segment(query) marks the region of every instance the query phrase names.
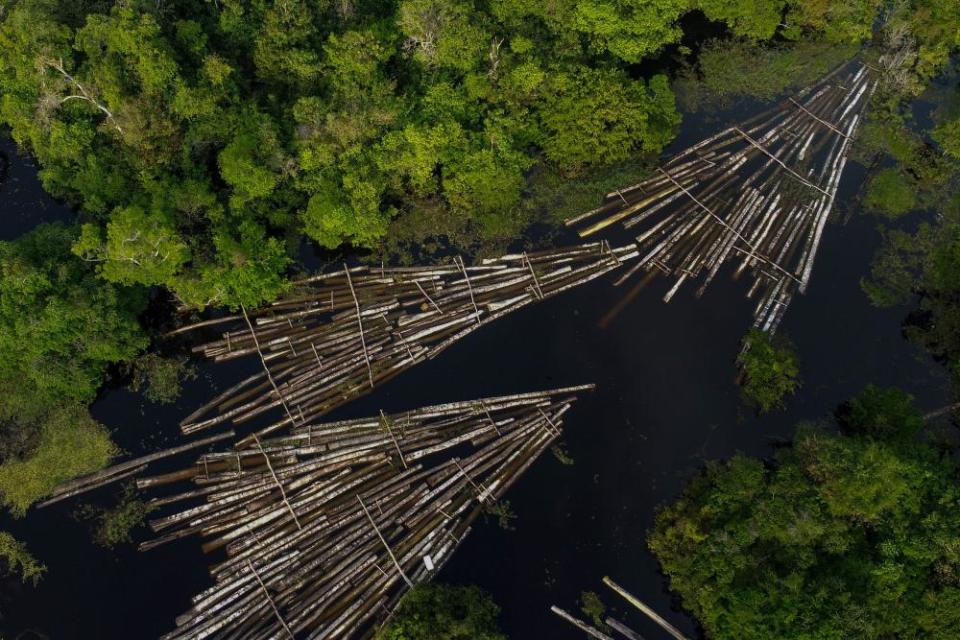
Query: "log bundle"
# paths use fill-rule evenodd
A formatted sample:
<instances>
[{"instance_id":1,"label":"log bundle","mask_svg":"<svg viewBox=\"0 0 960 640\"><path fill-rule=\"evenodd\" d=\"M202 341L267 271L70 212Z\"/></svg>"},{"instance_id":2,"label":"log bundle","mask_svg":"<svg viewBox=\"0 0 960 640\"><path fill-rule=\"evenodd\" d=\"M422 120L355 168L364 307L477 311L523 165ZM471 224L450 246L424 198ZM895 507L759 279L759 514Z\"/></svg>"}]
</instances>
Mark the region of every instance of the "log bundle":
<instances>
[{"instance_id":1,"label":"log bundle","mask_svg":"<svg viewBox=\"0 0 960 640\"><path fill-rule=\"evenodd\" d=\"M216 362L251 357L262 361L261 371L232 386L181 422L182 432L189 434L227 423L239 424L266 414L270 423L238 443L242 449L253 445L255 438L312 421L349 400L363 394L418 363L431 358L480 327L518 309L586 283L639 256L634 245L614 249L605 241L546 251L511 254L468 267L458 258L448 265L416 267L347 267L300 281L297 294L261 309L222 320L233 324L217 339L193 349Z\"/></svg>"},{"instance_id":2,"label":"log bundle","mask_svg":"<svg viewBox=\"0 0 960 640\"><path fill-rule=\"evenodd\" d=\"M640 232L636 239L642 256L620 279L620 283L639 271L668 274L676 280L663 299L668 302L686 281L703 278L696 295L702 294L723 266L733 262L736 276L749 269L754 278L747 297L758 299L754 313L756 327L775 332L794 294L806 291L827 219L831 213L850 148L876 84L863 64L856 63L839 68L819 82L751 120L728 128L676 154L643 182L608 193L602 206L566 221L585 238L616 224Z\"/></svg>"},{"instance_id":3,"label":"log bundle","mask_svg":"<svg viewBox=\"0 0 960 640\"><path fill-rule=\"evenodd\" d=\"M589 385L434 406L397 414L314 425L296 425L285 436L257 441L254 448L204 454L190 467L137 481L141 488L175 487L175 493L153 499L153 507L176 510L149 523L159 537L140 546L145 549L191 535L203 536L205 551L226 550L225 559L211 568L214 585L192 598L192 608L177 619L177 628L164 638L353 638L371 635L377 621L385 620L409 587L434 576L470 531L476 517L493 506L544 450L561 435L564 416L578 394L593 387Z\"/></svg>"}]
</instances>

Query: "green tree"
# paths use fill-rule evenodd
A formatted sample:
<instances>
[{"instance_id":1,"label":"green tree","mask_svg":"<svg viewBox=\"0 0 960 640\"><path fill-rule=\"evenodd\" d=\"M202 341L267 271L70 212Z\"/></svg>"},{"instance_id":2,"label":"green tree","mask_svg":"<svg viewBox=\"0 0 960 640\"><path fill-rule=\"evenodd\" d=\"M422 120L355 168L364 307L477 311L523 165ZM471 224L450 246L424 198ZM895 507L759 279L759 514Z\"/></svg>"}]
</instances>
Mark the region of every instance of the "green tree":
<instances>
[{"instance_id":1,"label":"green tree","mask_svg":"<svg viewBox=\"0 0 960 640\"><path fill-rule=\"evenodd\" d=\"M515 214L520 201L525 182L523 172L530 164L528 157L511 151L501 152L487 148L473 152L452 165L444 178L444 192L453 212L465 217L473 217L492 231L503 225L506 231L513 231L508 222L510 214Z\"/></svg>"},{"instance_id":2,"label":"green tree","mask_svg":"<svg viewBox=\"0 0 960 640\"><path fill-rule=\"evenodd\" d=\"M646 0L577 0L574 4L572 16L575 29L587 35L594 50L607 51L627 62L638 62L646 56L656 53L665 45L677 41L682 33L676 22L689 6L687 0L660 0L653 2Z\"/></svg>"},{"instance_id":3,"label":"green tree","mask_svg":"<svg viewBox=\"0 0 960 640\"><path fill-rule=\"evenodd\" d=\"M171 283L190 257L189 247L181 240L173 228L168 217L161 212L149 213L138 207L132 206L116 210L106 227L106 239L102 238L99 226L94 224L83 224L81 235L73 247L73 252L85 260L97 263L100 274L109 281L126 285L164 283Z\"/></svg>"},{"instance_id":4,"label":"green tree","mask_svg":"<svg viewBox=\"0 0 960 640\"><path fill-rule=\"evenodd\" d=\"M376 640L506 640L498 628L499 609L492 599L477 587L463 587L433 584L421 584L412 589L402 600L396 613L387 626L377 633Z\"/></svg>"},{"instance_id":5,"label":"green tree","mask_svg":"<svg viewBox=\"0 0 960 640\"><path fill-rule=\"evenodd\" d=\"M427 66L445 67L461 71L468 71L478 64L489 40L484 28L483 18L472 10L471 3L458 0L404 0L398 4L397 25L405 37L404 47L413 53L415 59Z\"/></svg>"},{"instance_id":6,"label":"green tree","mask_svg":"<svg viewBox=\"0 0 960 640\"><path fill-rule=\"evenodd\" d=\"M136 318L146 301L143 291L118 287L98 279L89 265L71 253L70 248L77 236L75 228L59 225L42 225L16 241L0 243L0 379L4 391L0 395L0 412L7 418L30 418L42 414L49 405L65 401L86 403L92 400L109 365L130 359L147 345L147 339Z\"/></svg>"},{"instance_id":7,"label":"green tree","mask_svg":"<svg viewBox=\"0 0 960 640\"><path fill-rule=\"evenodd\" d=\"M909 178L895 168L880 170L872 176L864 200L864 205L869 209L890 217L897 217L916 208L917 202L914 186Z\"/></svg>"},{"instance_id":8,"label":"green tree","mask_svg":"<svg viewBox=\"0 0 960 640\"><path fill-rule=\"evenodd\" d=\"M65 403L52 407L39 422L38 441L34 449L22 456L9 456L0 465L0 500L17 517L23 516L31 504L48 495L57 485L81 475L95 471L107 465L118 452L105 427L92 419L84 405Z\"/></svg>"},{"instance_id":9,"label":"green tree","mask_svg":"<svg viewBox=\"0 0 960 640\"><path fill-rule=\"evenodd\" d=\"M843 0L838 2L823 0L791 0L789 12L786 17L787 28L786 33L792 36L800 36L805 30L812 30L833 42L857 44L870 39L878 15L887 3L882 0Z\"/></svg>"},{"instance_id":10,"label":"green tree","mask_svg":"<svg viewBox=\"0 0 960 640\"><path fill-rule=\"evenodd\" d=\"M739 455L724 463L713 463L688 486L682 497L659 513L648 541L675 590L711 638L745 640L775 638L953 638L960 615L960 560L955 543L960 531L957 457L915 437L918 412L904 404L904 394L873 389L849 403L856 407L847 423L856 429L843 436L812 426L800 426L791 447L778 451L772 464Z\"/></svg>"},{"instance_id":11,"label":"green tree","mask_svg":"<svg viewBox=\"0 0 960 640\"><path fill-rule=\"evenodd\" d=\"M575 173L592 164L609 164L626 158L640 150L658 152L672 137L674 128L679 122L672 95L665 76L656 76L646 85L631 81L622 73L581 68L572 73L561 73L552 77L541 118L545 135L542 145L547 158L570 173Z\"/></svg>"},{"instance_id":12,"label":"green tree","mask_svg":"<svg viewBox=\"0 0 960 640\"><path fill-rule=\"evenodd\" d=\"M787 0L760 0L752 2L740 2L736 0L697 0L695 6L703 11L707 17L713 20L725 22L736 35L756 40L768 40L775 35L782 21L782 17L788 4Z\"/></svg>"},{"instance_id":13,"label":"green tree","mask_svg":"<svg viewBox=\"0 0 960 640\"><path fill-rule=\"evenodd\" d=\"M741 352L737 357L737 362L743 375L742 392L747 401L756 407L759 413L765 413L775 408L783 408L785 396L795 393L800 385L799 365L795 351L789 343L781 337L772 335L759 329L752 328L744 339Z\"/></svg>"},{"instance_id":14,"label":"green tree","mask_svg":"<svg viewBox=\"0 0 960 640\"><path fill-rule=\"evenodd\" d=\"M941 123L933 132L933 137L944 151L955 159L960 161L960 117Z\"/></svg>"},{"instance_id":15,"label":"green tree","mask_svg":"<svg viewBox=\"0 0 960 640\"><path fill-rule=\"evenodd\" d=\"M922 430L924 422L922 416L913 403L913 397L896 387L885 388L869 385L857 396L845 403L838 409L837 418L839 425L852 433L860 434L887 441L893 441L898 438L912 439Z\"/></svg>"}]
</instances>

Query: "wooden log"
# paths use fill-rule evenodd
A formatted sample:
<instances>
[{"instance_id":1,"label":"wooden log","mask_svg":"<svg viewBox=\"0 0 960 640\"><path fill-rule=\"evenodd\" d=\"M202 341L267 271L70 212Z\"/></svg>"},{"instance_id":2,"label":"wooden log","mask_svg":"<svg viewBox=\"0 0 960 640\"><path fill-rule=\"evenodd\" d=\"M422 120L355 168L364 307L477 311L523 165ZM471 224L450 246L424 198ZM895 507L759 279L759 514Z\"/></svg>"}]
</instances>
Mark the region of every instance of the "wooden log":
<instances>
[{"instance_id":1,"label":"wooden log","mask_svg":"<svg viewBox=\"0 0 960 640\"><path fill-rule=\"evenodd\" d=\"M682 633L658 614L652 609L644 603L621 587L610 578L605 576L602 581L609 587L621 596L656 623L668 633L677 640L688 640Z\"/></svg>"},{"instance_id":2,"label":"wooden log","mask_svg":"<svg viewBox=\"0 0 960 640\"><path fill-rule=\"evenodd\" d=\"M557 606L553 605L550 610L561 618L585 632L589 636L598 640L615 640L614 638L600 631L583 621L571 615Z\"/></svg>"}]
</instances>

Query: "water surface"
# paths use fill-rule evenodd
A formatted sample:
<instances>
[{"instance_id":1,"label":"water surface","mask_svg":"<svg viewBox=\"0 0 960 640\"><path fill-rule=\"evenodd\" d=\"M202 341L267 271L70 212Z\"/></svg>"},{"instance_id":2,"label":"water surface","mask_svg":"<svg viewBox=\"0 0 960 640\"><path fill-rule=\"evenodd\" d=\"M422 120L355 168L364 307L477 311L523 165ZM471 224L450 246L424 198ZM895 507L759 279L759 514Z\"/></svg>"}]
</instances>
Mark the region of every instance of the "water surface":
<instances>
[{"instance_id":1,"label":"water surface","mask_svg":"<svg viewBox=\"0 0 960 640\"><path fill-rule=\"evenodd\" d=\"M440 576L444 581L477 584L491 592L503 609L503 626L510 638L580 640L584 635L548 613L551 603L575 612L581 590L593 590L618 611L625 608L600 582L608 574L693 638L697 635L692 621L677 608L644 541L657 507L673 499L707 459L727 458L737 452L768 457L773 446L790 438L796 421L827 418L839 403L869 383L900 386L916 396L922 409L945 404L948 384L939 368L901 336L904 309L880 310L871 307L858 285L880 240L875 220L853 211L827 228L808 294L796 297L780 331L795 342L801 358L804 386L783 411L759 419L741 405L733 362L751 318L752 303L744 298L748 283L721 276L699 301L687 287L667 306L660 299L671 283L662 280L647 288L607 324L599 324L626 292L603 279L509 316L467 337L444 353L330 415L330 419L402 410L424 405L589 382L599 385L567 415L565 446L575 464L567 467L547 453L506 496L518 516L513 531L500 530L494 520L479 523ZM3 637L113 640L156 637L173 628L174 617L188 607L189 597L209 584L204 569L213 559L205 558L192 538L141 555L129 546L106 551L91 544L86 527L70 517L76 505L68 502L15 521L0 515L0 526L25 542L50 570L36 589L9 579L0 584L0 633ZM91 408L96 418L111 428L118 443L132 454L174 444L178 421L215 392L255 369L255 362L205 365L175 405L160 407L122 388L106 391ZM43 194L35 167L2 140L0 148L8 166L0 184L1 237L11 239L43 221L75 219L70 209ZM686 117L674 151L717 130L724 121L748 116L763 106L747 101L726 114ZM844 176L839 201L852 200L865 174L856 164ZM629 611L621 617L650 640L666 637L653 624Z\"/></svg>"}]
</instances>

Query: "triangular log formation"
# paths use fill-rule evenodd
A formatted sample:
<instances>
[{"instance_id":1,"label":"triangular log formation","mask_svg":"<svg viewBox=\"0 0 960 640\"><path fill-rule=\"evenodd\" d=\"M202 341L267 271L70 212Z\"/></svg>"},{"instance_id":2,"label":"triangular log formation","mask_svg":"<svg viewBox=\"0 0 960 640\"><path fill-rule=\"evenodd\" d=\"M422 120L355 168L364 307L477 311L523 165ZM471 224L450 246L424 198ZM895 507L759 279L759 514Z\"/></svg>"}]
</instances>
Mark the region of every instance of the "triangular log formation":
<instances>
[{"instance_id":1,"label":"triangular log formation","mask_svg":"<svg viewBox=\"0 0 960 640\"><path fill-rule=\"evenodd\" d=\"M354 638L370 630L376 619L384 619L411 585L432 578L468 533L475 518L492 505L561 434L564 415L578 394L593 387L591 385L434 406L398 414L296 427L285 437L257 442L257 448L206 454L189 468L137 481L141 488L190 483L186 491L153 500L154 507L177 505L178 511L150 522L161 537L141 546L147 548L196 533L206 538L205 550L225 549L228 557L210 570L216 584L193 598L193 608L177 619L178 628L165 638Z\"/></svg>"},{"instance_id":2,"label":"triangular log formation","mask_svg":"<svg viewBox=\"0 0 960 640\"><path fill-rule=\"evenodd\" d=\"M862 64L846 65L775 108L737 126L733 126L677 154L644 182L607 194L605 205L567 221L586 237L619 222L628 229L643 229L637 240L642 257L620 281L640 270L676 276L675 284L664 297L668 302L686 280L704 276L697 295L702 294L724 264L737 261L736 275L749 268L755 278L748 296L760 295L754 312L755 326L774 332L795 292L806 290L826 222L832 209L851 146L876 83Z\"/></svg>"},{"instance_id":3,"label":"triangular log formation","mask_svg":"<svg viewBox=\"0 0 960 640\"><path fill-rule=\"evenodd\" d=\"M449 265L417 267L348 267L301 281L298 294L251 313L224 319L235 324L218 339L194 349L218 361L247 357L260 358L264 369L227 390L182 421L181 428L187 434L228 422L241 423L279 408L281 413L255 435L261 437L292 425L304 425L422 361L431 358L480 327L518 309L590 281L638 257L635 245L612 249L605 241L546 251L511 254L468 267L459 258ZM240 446L254 445L253 435L241 440Z\"/></svg>"}]
</instances>

